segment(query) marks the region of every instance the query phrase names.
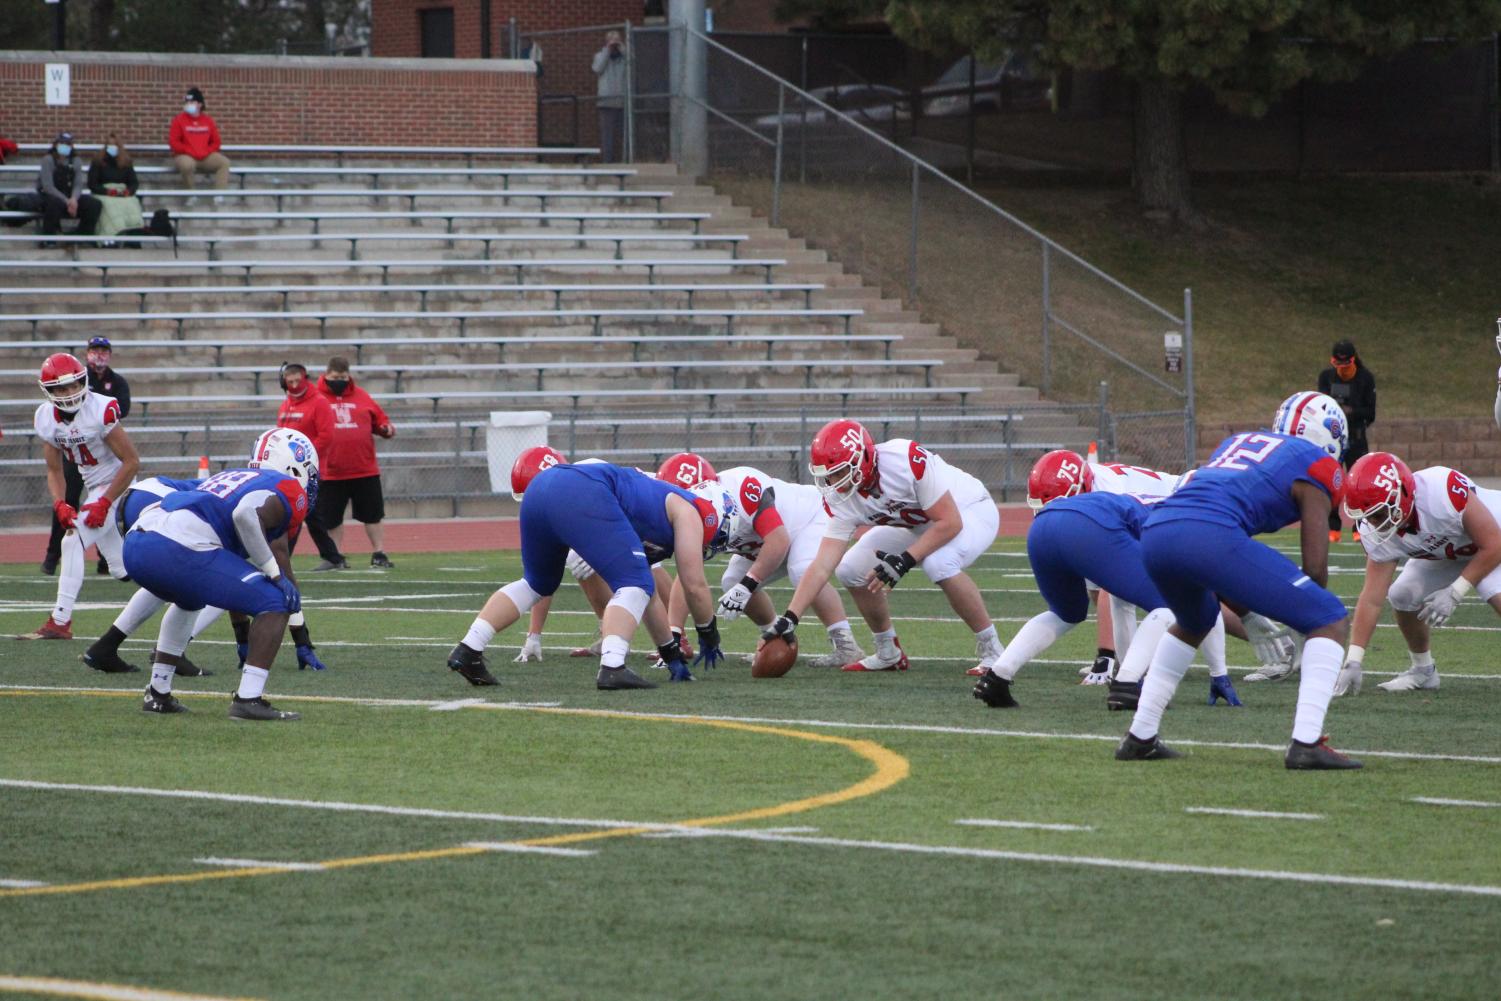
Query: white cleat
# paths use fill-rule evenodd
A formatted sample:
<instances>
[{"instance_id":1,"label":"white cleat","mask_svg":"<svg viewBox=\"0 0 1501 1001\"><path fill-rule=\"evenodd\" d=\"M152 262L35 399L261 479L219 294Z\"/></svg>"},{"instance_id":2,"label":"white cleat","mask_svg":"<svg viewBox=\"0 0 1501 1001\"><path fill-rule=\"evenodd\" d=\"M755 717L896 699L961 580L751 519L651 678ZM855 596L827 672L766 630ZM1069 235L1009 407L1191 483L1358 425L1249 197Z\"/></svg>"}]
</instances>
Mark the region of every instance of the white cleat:
<instances>
[{"instance_id":1,"label":"white cleat","mask_svg":"<svg viewBox=\"0 0 1501 1001\"><path fill-rule=\"evenodd\" d=\"M1389 691L1436 690L1440 687L1440 680L1435 666L1421 668L1413 667L1387 682L1380 683L1377 687Z\"/></svg>"},{"instance_id":2,"label":"white cleat","mask_svg":"<svg viewBox=\"0 0 1501 1001\"><path fill-rule=\"evenodd\" d=\"M812 659L809 663L812 668L840 668L847 664L862 660L866 655L851 633L839 633L832 641L833 646L831 651Z\"/></svg>"},{"instance_id":3,"label":"white cleat","mask_svg":"<svg viewBox=\"0 0 1501 1001\"><path fill-rule=\"evenodd\" d=\"M899 641L893 641L895 658L891 659L883 658L879 651L867 657L844 665L841 670L848 672L865 672L906 671L909 667L909 662L905 653L902 649Z\"/></svg>"}]
</instances>

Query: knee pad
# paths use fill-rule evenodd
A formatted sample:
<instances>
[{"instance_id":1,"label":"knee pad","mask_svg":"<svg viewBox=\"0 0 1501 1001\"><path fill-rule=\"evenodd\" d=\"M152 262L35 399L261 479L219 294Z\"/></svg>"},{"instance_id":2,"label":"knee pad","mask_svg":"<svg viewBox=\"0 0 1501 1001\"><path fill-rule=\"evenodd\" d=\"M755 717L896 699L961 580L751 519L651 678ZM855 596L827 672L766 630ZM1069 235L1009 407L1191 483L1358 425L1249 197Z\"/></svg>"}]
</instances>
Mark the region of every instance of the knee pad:
<instances>
[{"instance_id":1,"label":"knee pad","mask_svg":"<svg viewBox=\"0 0 1501 1001\"><path fill-rule=\"evenodd\" d=\"M1400 574L1388 591L1388 599L1394 610L1406 612L1415 612L1419 610L1424 596L1420 584L1414 579L1404 580Z\"/></svg>"},{"instance_id":2,"label":"knee pad","mask_svg":"<svg viewBox=\"0 0 1501 1001\"><path fill-rule=\"evenodd\" d=\"M514 603L521 614L525 615L543 596L539 594L529 585L524 578L510 583L500 588L500 592L504 594Z\"/></svg>"},{"instance_id":3,"label":"knee pad","mask_svg":"<svg viewBox=\"0 0 1501 1001\"><path fill-rule=\"evenodd\" d=\"M607 604L607 607L617 607L626 610L639 623L651 599L651 595L644 589L632 586L618 589Z\"/></svg>"}]
</instances>

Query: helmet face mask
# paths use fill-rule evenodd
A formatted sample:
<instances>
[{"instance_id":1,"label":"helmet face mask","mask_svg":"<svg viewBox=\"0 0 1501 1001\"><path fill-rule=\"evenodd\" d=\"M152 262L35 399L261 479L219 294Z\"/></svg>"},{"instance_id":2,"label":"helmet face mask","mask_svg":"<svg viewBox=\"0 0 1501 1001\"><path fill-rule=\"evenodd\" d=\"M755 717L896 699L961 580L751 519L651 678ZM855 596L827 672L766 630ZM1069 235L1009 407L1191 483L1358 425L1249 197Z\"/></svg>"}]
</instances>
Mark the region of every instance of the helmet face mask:
<instances>
[{"instance_id":1,"label":"helmet face mask","mask_svg":"<svg viewBox=\"0 0 1501 1001\"><path fill-rule=\"evenodd\" d=\"M48 357L41 368L38 382L47 398L58 411L67 414L74 414L83 406L88 394L87 368L70 354L59 353Z\"/></svg>"},{"instance_id":2,"label":"helmet face mask","mask_svg":"<svg viewBox=\"0 0 1501 1001\"><path fill-rule=\"evenodd\" d=\"M1274 418L1272 430L1278 433L1303 439L1317 446L1336 461L1342 461L1348 442L1348 421L1340 405L1329 396L1315 392L1300 392L1286 399L1279 407Z\"/></svg>"},{"instance_id":3,"label":"helmet face mask","mask_svg":"<svg viewBox=\"0 0 1501 1001\"><path fill-rule=\"evenodd\" d=\"M826 501L845 497L856 490L870 486L875 476L875 445L869 433L860 423L850 420L841 420L828 423L815 435L810 450L809 470L815 484Z\"/></svg>"},{"instance_id":4,"label":"helmet face mask","mask_svg":"<svg viewBox=\"0 0 1501 1001\"><path fill-rule=\"evenodd\" d=\"M532 480L543 471L556 465L565 464L569 461L561 452L546 445L541 445L526 449L518 456L513 465L510 476L512 498L518 502L522 500L525 491Z\"/></svg>"},{"instance_id":5,"label":"helmet face mask","mask_svg":"<svg viewBox=\"0 0 1501 1001\"><path fill-rule=\"evenodd\" d=\"M1032 511L1039 511L1050 502L1091 492L1093 487L1093 474L1085 460L1078 453L1068 450L1055 450L1044 455L1035 463L1028 477L1028 491L1027 502Z\"/></svg>"},{"instance_id":6,"label":"helmet face mask","mask_svg":"<svg viewBox=\"0 0 1501 1001\"><path fill-rule=\"evenodd\" d=\"M1352 466L1347 477L1342 510L1346 517L1357 524L1362 537L1378 544L1390 539L1411 520L1415 503L1415 481L1409 468L1394 454L1376 451L1363 457Z\"/></svg>"},{"instance_id":7,"label":"helmet face mask","mask_svg":"<svg viewBox=\"0 0 1501 1001\"><path fill-rule=\"evenodd\" d=\"M310 505L315 502L319 486L319 459L316 449L306 436L289 428L276 428L263 433L256 441L247 464L248 468L268 470L278 472L297 480L304 488Z\"/></svg>"}]
</instances>

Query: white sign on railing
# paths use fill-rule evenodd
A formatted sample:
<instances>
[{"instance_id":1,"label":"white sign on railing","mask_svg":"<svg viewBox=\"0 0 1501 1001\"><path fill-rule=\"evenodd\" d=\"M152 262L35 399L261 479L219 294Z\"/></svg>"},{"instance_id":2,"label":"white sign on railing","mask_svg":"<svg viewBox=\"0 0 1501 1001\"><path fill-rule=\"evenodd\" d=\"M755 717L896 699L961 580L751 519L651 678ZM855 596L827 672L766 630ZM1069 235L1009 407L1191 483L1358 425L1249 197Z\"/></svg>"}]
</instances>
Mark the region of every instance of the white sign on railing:
<instances>
[{"instance_id":1,"label":"white sign on railing","mask_svg":"<svg viewBox=\"0 0 1501 1001\"><path fill-rule=\"evenodd\" d=\"M45 104L51 106L70 106L70 65L65 63L47 63L45 67Z\"/></svg>"}]
</instances>

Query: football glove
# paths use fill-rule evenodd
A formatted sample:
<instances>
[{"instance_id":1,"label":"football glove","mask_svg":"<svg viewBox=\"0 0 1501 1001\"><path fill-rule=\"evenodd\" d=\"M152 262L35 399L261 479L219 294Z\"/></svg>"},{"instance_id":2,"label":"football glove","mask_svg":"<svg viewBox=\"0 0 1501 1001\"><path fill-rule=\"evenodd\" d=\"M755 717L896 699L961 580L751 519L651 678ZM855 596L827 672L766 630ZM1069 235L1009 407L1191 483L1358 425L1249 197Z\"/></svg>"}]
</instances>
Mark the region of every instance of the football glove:
<instances>
[{"instance_id":1,"label":"football glove","mask_svg":"<svg viewBox=\"0 0 1501 1001\"><path fill-rule=\"evenodd\" d=\"M316 671L326 670L327 666L318 657L314 651L314 647L310 644L304 645L299 644L295 647L299 670L308 669Z\"/></svg>"},{"instance_id":2,"label":"football glove","mask_svg":"<svg viewBox=\"0 0 1501 1001\"><path fill-rule=\"evenodd\" d=\"M1228 674L1216 677L1211 677L1207 705L1215 706L1218 699L1223 699L1228 707L1239 707L1243 705Z\"/></svg>"},{"instance_id":3,"label":"football glove","mask_svg":"<svg viewBox=\"0 0 1501 1001\"><path fill-rule=\"evenodd\" d=\"M272 583L278 587L282 594L285 612L294 613L300 610L301 605L300 594L296 585L292 580L284 575L273 578Z\"/></svg>"},{"instance_id":4,"label":"football glove","mask_svg":"<svg viewBox=\"0 0 1501 1001\"><path fill-rule=\"evenodd\" d=\"M718 604L718 613L727 621L733 621L742 614L759 585L758 581L746 574L734 587L724 593Z\"/></svg>"},{"instance_id":5,"label":"football glove","mask_svg":"<svg viewBox=\"0 0 1501 1001\"><path fill-rule=\"evenodd\" d=\"M767 642L779 638L789 642L792 638L799 621L798 616L789 610L762 631L761 638Z\"/></svg>"},{"instance_id":6,"label":"football glove","mask_svg":"<svg viewBox=\"0 0 1501 1001\"><path fill-rule=\"evenodd\" d=\"M1424 598L1417 617L1430 627L1439 627L1445 624L1458 606L1463 593L1457 593L1453 585L1434 591Z\"/></svg>"},{"instance_id":7,"label":"football glove","mask_svg":"<svg viewBox=\"0 0 1501 1001\"><path fill-rule=\"evenodd\" d=\"M528 633L526 638L518 654L513 661L517 663L525 663L531 660L542 661L541 635L536 633Z\"/></svg>"},{"instance_id":8,"label":"football glove","mask_svg":"<svg viewBox=\"0 0 1501 1001\"><path fill-rule=\"evenodd\" d=\"M887 588L894 588L898 584L902 577L916 565L916 561L905 551L895 554L877 551L875 555L879 561L872 572Z\"/></svg>"},{"instance_id":9,"label":"football glove","mask_svg":"<svg viewBox=\"0 0 1501 1001\"><path fill-rule=\"evenodd\" d=\"M78 512L64 500L59 500L54 503L53 508L56 517L64 529L73 529L75 525Z\"/></svg>"},{"instance_id":10,"label":"football glove","mask_svg":"<svg viewBox=\"0 0 1501 1001\"><path fill-rule=\"evenodd\" d=\"M85 516L84 522L86 527L97 529L104 525L112 502L108 496L102 495L92 502L83 505L81 511Z\"/></svg>"},{"instance_id":11,"label":"football glove","mask_svg":"<svg viewBox=\"0 0 1501 1001\"><path fill-rule=\"evenodd\" d=\"M720 647L721 641L716 620L712 617L706 625L695 624L699 642L699 653L693 661L694 666L702 663L706 669L711 669L724 659L724 654Z\"/></svg>"},{"instance_id":12,"label":"football glove","mask_svg":"<svg viewBox=\"0 0 1501 1001\"><path fill-rule=\"evenodd\" d=\"M1242 619L1254 652L1260 662L1267 666L1291 663L1295 650L1295 643L1288 628L1257 613L1247 613Z\"/></svg>"},{"instance_id":13,"label":"football glove","mask_svg":"<svg viewBox=\"0 0 1501 1001\"><path fill-rule=\"evenodd\" d=\"M1341 668L1333 692L1333 696L1358 695L1362 686L1363 674L1363 665L1361 660L1348 660Z\"/></svg>"},{"instance_id":14,"label":"football glove","mask_svg":"<svg viewBox=\"0 0 1501 1001\"><path fill-rule=\"evenodd\" d=\"M667 662L667 668L669 672L669 682L691 682L695 680L688 667L682 660L678 659Z\"/></svg>"}]
</instances>

